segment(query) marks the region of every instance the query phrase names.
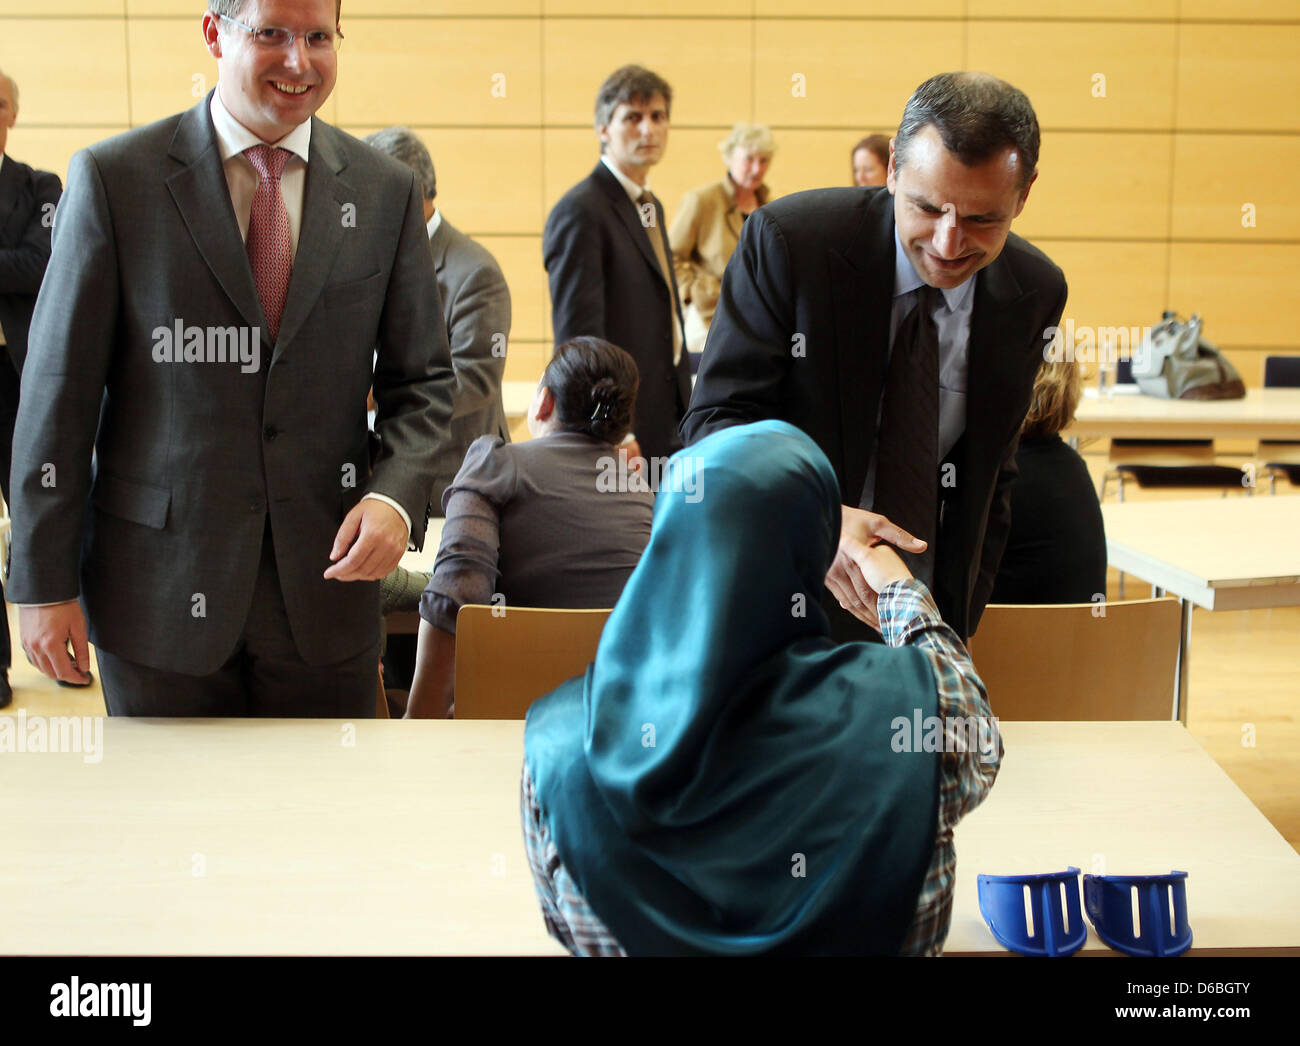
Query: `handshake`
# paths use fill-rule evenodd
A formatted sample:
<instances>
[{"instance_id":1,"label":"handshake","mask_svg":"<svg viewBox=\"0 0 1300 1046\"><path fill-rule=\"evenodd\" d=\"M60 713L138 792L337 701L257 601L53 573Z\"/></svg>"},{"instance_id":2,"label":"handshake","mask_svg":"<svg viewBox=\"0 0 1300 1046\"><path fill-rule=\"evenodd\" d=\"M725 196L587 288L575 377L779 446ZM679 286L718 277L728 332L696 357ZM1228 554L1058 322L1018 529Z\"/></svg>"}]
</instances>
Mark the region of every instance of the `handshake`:
<instances>
[{"instance_id":1,"label":"handshake","mask_svg":"<svg viewBox=\"0 0 1300 1046\"><path fill-rule=\"evenodd\" d=\"M878 631L880 626L877 610L878 595L890 583L911 578L912 574L892 546L914 553L924 552L928 545L890 522L886 517L857 508L842 506L841 530L838 548L825 582L828 589L844 609Z\"/></svg>"}]
</instances>

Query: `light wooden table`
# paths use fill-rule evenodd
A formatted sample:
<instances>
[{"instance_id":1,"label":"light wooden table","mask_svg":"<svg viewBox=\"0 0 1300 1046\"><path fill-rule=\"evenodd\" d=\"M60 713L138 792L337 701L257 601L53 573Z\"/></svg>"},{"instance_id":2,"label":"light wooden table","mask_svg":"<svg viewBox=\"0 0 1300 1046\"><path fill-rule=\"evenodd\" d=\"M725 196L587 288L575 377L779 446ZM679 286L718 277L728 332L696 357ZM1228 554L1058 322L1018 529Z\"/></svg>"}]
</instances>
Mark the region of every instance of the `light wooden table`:
<instances>
[{"instance_id":1,"label":"light wooden table","mask_svg":"<svg viewBox=\"0 0 1300 1046\"><path fill-rule=\"evenodd\" d=\"M993 939L978 910L976 874L1056 873L1074 865L1086 874L1165 874L1175 869L1188 872L1186 904L1194 939L1191 954L1300 954L1300 857L1179 723L1126 722L1122 723L1002 723L1006 756L988 800L960 824L954 836L958 859L953 917L945 953L1004 952ZM1119 955L1101 942L1089 924L1085 952Z\"/></svg>"},{"instance_id":2,"label":"light wooden table","mask_svg":"<svg viewBox=\"0 0 1300 1046\"><path fill-rule=\"evenodd\" d=\"M0 952L7 954L321 955L558 954L562 950L545 933L523 849L518 803L523 723L513 722L115 719L104 722L103 759L94 764L75 754L0 754ZM1005 723L1006 761L990 798L956 832L959 866L949 952L1001 952L978 914L975 874L1058 871L1072 864L1091 871L1099 853L1111 874L1189 871L1188 904L1196 951L1300 953L1300 858L1178 723Z\"/></svg>"},{"instance_id":3,"label":"light wooden table","mask_svg":"<svg viewBox=\"0 0 1300 1046\"><path fill-rule=\"evenodd\" d=\"M1102 504L1109 566L1149 582L1159 595L1167 592L1179 598L1184 612L1178 674L1178 715L1186 722L1187 690L1187 650L1190 634L1192 604L1212 611L1300 605L1300 496L1197 499Z\"/></svg>"},{"instance_id":4,"label":"light wooden table","mask_svg":"<svg viewBox=\"0 0 1300 1046\"><path fill-rule=\"evenodd\" d=\"M1063 434L1066 438L1137 438L1192 439L1235 438L1278 440L1300 440L1300 388L1250 388L1244 399L1209 401L1167 400L1139 394L1120 392L1108 397L1097 396L1095 389L1087 389L1079 404L1073 423Z\"/></svg>"}]
</instances>

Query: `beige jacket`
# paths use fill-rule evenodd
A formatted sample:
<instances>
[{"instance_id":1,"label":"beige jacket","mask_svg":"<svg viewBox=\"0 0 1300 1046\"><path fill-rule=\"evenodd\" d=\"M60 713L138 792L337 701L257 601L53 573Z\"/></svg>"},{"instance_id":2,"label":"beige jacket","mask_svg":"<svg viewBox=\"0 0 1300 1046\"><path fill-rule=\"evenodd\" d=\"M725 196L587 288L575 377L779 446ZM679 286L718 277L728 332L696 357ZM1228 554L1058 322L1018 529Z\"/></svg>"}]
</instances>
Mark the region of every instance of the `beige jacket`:
<instances>
[{"instance_id":1,"label":"beige jacket","mask_svg":"<svg viewBox=\"0 0 1300 1046\"><path fill-rule=\"evenodd\" d=\"M728 260L737 246L744 219L736 205L734 185L725 174L721 181L686 193L669 233L677 282L683 303L693 303L705 325L711 321L719 296L721 279ZM756 192L760 206L769 200L769 189L764 183Z\"/></svg>"}]
</instances>

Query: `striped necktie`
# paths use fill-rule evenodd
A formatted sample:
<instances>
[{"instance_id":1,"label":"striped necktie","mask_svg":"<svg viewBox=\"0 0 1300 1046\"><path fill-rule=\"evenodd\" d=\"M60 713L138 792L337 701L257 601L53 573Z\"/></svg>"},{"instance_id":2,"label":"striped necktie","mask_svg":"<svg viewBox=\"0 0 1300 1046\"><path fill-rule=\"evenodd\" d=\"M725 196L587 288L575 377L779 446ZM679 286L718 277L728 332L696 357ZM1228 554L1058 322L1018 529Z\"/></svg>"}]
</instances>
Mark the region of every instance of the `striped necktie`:
<instances>
[{"instance_id":1,"label":"striped necktie","mask_svg":"<svg viewBox=\"0 0 1300 1046\"><path fill-rule=\"evenodd\" d=\"M673 336L673 361L675 366L680 362L682 347L682 332L677 313L674 272L669 262L664 245L664 238L660 225L662 210L657 200L649 190L643 190L639 199L641 220L649 239L663 277L668 288ZM653 217L647 222L647 214Z\"/></svg>"},{"instance_id":2,"label":"striped necktie","mask_svg":"<svg viewBox=\"0 0 1300 1046\"><path fill-rule=\"evenodd\" d=\"M918 290L917 303L899 325L890 358L876 452L875 495L872 510L929 544L925 554L902 554L911 572L928 585L932 584L938 523L939 344L933 312L943 301L942 292L925 284Z\"/></svg>"}]
</instances>

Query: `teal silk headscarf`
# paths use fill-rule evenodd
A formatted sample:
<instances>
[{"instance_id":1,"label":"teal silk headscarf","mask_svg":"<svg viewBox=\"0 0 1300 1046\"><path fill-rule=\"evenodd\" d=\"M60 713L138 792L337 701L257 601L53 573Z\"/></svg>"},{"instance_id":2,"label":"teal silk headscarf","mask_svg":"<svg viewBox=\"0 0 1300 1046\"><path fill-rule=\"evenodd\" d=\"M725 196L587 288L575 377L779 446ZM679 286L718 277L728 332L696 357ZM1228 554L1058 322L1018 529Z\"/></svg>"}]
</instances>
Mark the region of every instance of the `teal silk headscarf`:
<instances>
[{"instance_id":1,"label":"teal silk headscarf","mask_svg":"<svg viewBox=\"0 0 1300 1046\"><path fill-rule=\"evenodd\" d=\"M819 599L841 525L838 486L830 464L810 437L785 422L769 421L722 430L672 457L660 481L651 540L606 625L593 666L532 705L525 732L525 759L559 855L592 908L630 955L897 954L914 911L936 838L939 755L893 751L893 717L934 716L938 699L929 665L918 650L863 643L834 646Z\"/></svg>"}]
</instances>

